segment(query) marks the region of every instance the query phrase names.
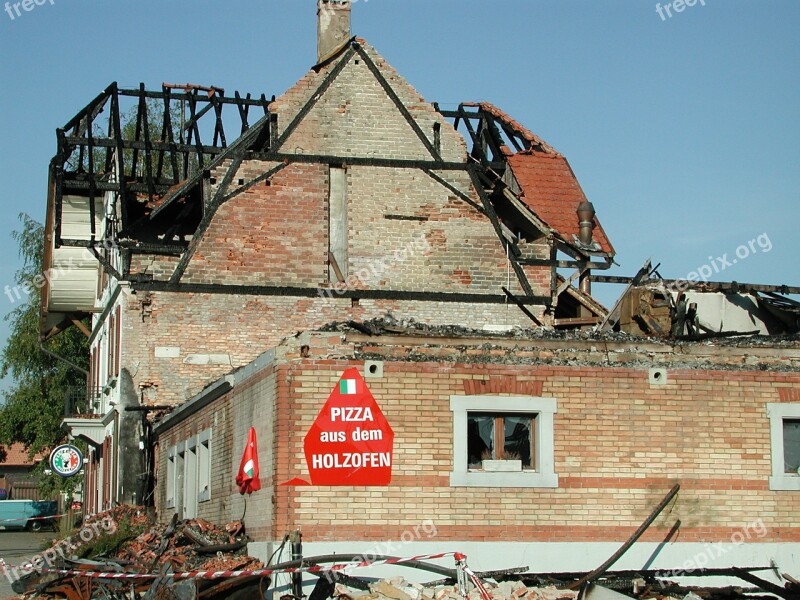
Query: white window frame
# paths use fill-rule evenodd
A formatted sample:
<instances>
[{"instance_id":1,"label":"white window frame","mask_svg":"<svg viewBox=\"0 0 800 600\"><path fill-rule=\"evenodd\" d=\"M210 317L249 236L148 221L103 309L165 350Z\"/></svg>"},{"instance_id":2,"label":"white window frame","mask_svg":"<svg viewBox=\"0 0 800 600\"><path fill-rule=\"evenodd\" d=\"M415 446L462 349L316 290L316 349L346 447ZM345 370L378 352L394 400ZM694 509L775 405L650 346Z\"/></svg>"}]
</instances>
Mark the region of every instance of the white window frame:
<instances>
[{"instance_id":1,"label":"white window frame","mask_svg":"<svg viewBox=\"0 0 800 600\"><path fill-rule=\"evenodd\" d=\"M554 441L554 416L557 411L557 403L555 398L524 396L493 396L489 395L469 396L450 396L450 408L453 413L453 470L450 476L450 487L483 487L558 488L558 476L555 472ZM468 414L474 412L502 414L507 413L533 415L535 455L536 463L533 470L518 472L487 472L470 470L468 466L468 450L467 446Z\"/></svg>"},{"instance_id":2,"label":"white window frame","mask_svg":"<svg viewBox=\"0 0 800 600\"><path fill-rule=\"evenodd\" d=\"M184 509L184 499L185 485L186 469L185 452L186 442L184 441L177 444L175 452L175 480L174 503L174 510L179 513L179 518L183 519Z\"/></svg>"},{"instance_id":3,"label":"white window frame","mask_svg":"<svg viewBox=\"0 0 800 600\"><path fill-rule=\"evenodd\" d=\"M192 519L197 518L198 498L198 489L197 484L198 480L197 437L193 436L186 441L184 460L185 475L184 476L183 512L182 519Z\"/></svg>"},{"instance_id":4,"label":"white window frame","mask_svg":"<svg viewBox=\"0 0 800 600\"><path fill-rule=\"evenodd\" d=\"M175 508L176 467L177 446L171 446L168 450L168 455L166 477L166 491L167 495L166 500L166 508Z\"/></svg>"},{"instance_id":5,"label":"white window frame","mask_svg":"<svg viewBox=\"0 0 800 600\"><path fill-rule=\"evenodd\" d=\"M771 458L772 474L769 480L769 489L776 491L800 491L800 474L784 473L785 453L783 432L784 420L789 419L800 419L800 404L780 403L768 403L766 407L767 415L770 421Z\"/></svg>"},{"instance_id":6,"label":"white window frame","mask_svg":"<svg viewBox=\"0 0 800 600\"><path fill-rule=\"evenodd\" d=\"M198 468L197 486L198 488L198 503L206 502L211 500L211 429L208 429L198 434L197 458Z\"/></svg>"}]
</instances>

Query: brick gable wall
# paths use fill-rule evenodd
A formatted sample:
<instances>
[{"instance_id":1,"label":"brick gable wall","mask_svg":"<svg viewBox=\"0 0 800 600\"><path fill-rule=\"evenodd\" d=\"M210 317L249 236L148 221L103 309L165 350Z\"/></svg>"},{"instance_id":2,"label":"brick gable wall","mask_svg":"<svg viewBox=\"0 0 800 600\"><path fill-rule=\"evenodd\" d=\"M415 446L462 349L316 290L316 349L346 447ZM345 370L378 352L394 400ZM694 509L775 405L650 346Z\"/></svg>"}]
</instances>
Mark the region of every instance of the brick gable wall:
<instances>
[{"instance_id":1,"label":"brick gable wall","mask_svg":"<svg viewBox=\"0 0 800 600\"><path fill-rule=\"evenodd\" d=\"M328 215L329 165L295 163L221 205L202 238L181 282L188 284L295 287L309 289L314 297L271 296L229 292L221 294L140 292L126 296L125 343L121 362L131 373L146 402L177 403L187 400L213 379L248 362L287 336L334 321L363 320L391 315L432 324L503 325L530 327L532 322L513 305L343 298L328 286ZM357 166L347 166L348 234L346 289L487 294L502 300L501 285L522 294L517 278L509 269L504 248L487 217L418 169ZM355 56L281 149L288 153L414 159L431 158L418 138L364 63ZM458 133L369 46L366 50L431 141L434 123L440 123L443 159L466 163L466 145ZM282 133L337 61L318 72L311 72L273 104ZM167 281L179 259L173 257L134 255L131 272ZM233 177L232 186L271 170L276 163L247 159ZM550 295L550 272L547 267L525 267L536 295ZM479 205L479 199L466 172L448 171L439 174ZM227 161L208 176L211 193L219 186L232 162ZM156 348L173 348L169 357L156 357ZM541 257L549 256L546 243L541 242ZM530 308L541 319L544 306Z\"/></svg>"}]
</instances>

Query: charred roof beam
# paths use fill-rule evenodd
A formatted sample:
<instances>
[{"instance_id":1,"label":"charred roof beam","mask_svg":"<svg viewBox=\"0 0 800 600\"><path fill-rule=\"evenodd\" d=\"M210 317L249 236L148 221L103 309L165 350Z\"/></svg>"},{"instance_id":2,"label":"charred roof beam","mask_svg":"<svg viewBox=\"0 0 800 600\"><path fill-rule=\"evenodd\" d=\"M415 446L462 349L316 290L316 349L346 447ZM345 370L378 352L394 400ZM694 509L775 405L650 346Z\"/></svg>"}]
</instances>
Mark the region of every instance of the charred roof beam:
<instances>
[{"instance_id":1,"label":"charred roof beam","mask_svg":"<svg viewBox=\"0 0 800 600\"><path fill-rule=\"evenodd\" d=\"M202 166L226 149L227 144L223 116L224 106L236 106L243 136L251 129L248 120L252 106L262 107L266 116L270 102L263 94L258 99L236 93L234 97L226 97L223 90L207 88L208 97L199 96L199 86L182 86L184 93L175 93L167 85L159 92L145 90L143 83L136 89L120 89L115 81L80 111L62 128L57 130L57 152L52 164L56 187L54 195L55 236L57 243L61 235L61 213L65 188L83 191L91 199L99 192L114 191L124 200L120 203L122 230L128 225L127 210L128 192L147 193L151 202L183 179L194 164ZM136 98L136 121L128 132L122 124L121 98ZM191 114L188 123L182 123L179 138L176 142L171 112L180 105L182 116L187 106ZM200 137L200 122L207 113L213 120L213 145L204 145ZM108 126L101 134L98 130L98 116L109 107ZM164 103L159 112L147 100L160 100ZM161 123L160 135L151 131L153 123ZM164 167L168 163L172 172L165 178ZM93 211L94 204L89 202L89 212ZM183 131L189 131L184 142Z\"/></svg>"}]
</instances>

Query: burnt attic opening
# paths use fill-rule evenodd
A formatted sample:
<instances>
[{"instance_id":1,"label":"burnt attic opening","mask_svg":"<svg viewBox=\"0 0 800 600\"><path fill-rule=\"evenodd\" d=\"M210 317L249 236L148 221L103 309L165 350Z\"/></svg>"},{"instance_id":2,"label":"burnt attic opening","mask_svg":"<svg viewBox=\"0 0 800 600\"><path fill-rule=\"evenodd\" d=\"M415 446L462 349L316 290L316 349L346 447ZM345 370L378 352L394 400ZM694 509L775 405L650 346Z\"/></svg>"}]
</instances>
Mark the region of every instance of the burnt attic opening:
<instances>
[{"instance_id":1,"label":"burnt attic opening","mask_svg":"<svg viewBox=\"0 0 800 600\"><path fill-rule=\"evenodd\" d=\"M51 163L51 200L55 207L54 246L95 246L112 244L135 249L144 245L157 252L161 244L167 252L184 247L202 220L205 196L210 180L210 170L228 148L228 138L239 140L246 137L247 147L242 151L263 150L269 141L269 100L264 96L239 95L226 96L223 89L203 86L163 84L160 91L146 90L143 83L136 89L122 89L114 82L57 132L58 151ZM85 231L63 226L71 211L84 211Z\"/></svg>"}]
</instances>

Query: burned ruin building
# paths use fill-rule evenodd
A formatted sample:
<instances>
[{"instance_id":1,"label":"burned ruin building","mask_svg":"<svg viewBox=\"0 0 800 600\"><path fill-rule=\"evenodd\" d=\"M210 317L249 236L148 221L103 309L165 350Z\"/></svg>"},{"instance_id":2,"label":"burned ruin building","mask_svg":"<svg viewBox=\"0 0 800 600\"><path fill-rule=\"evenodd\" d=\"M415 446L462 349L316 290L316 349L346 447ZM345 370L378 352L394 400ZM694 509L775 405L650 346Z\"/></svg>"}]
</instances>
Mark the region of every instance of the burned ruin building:
<instances>
[{"instance_id":1,"label":"burned ruin building","mask_svg":"<svg viewBox=\"0 0 800 600\"><path fill-rule=\"evenodd\" d=\"M657 523L630 562L637 567L651 559L661 568L678 567L705 545L748 531L747 543L714 561L759 566L773 560L796 574L800 567L790 547L799 541L800 477L797 471L800 383L797 307L780 286L706 289L730 299L747 294L765 315L753 338L726 337L743 331L717 323L692 331L696 310L673 331L681 302L649 266L634 277L618 305L609 310L592 296L592 282L615 280L597 273L613 266L614 249L564 155L492 104L464 103L449 111L427 101L366 41L350 34L350 3L320 0L318 64L278 98L189 85L125 89L113 83L58 131L57 153L50 165L41 332L44 340L76 325L91 339L91 367L86 396L70 406L65 422L72 436L89 443L85 506L94 513L120 502L154 504L163 518L200 516L219 522L239 517L244 506L233 480L249 426L257 427L264 489L252 495L247 517L255 551L267 555L288 530L302 529L307 544L329 553L368 540L395 540L426 518L435 522L437 538L411 540L419 549L457 547L490 569L510 546L524 562L561 570L589 568L640 523L647 506L677 482L683 486L674 512ZM302 440L344 370L357 367L395 432L390 485L327 487L282 484L307 476ZM495 454L470 448L469 426L492 421ZM503 454L505 423L520 425L515 459ZM136 106L133 124L121 123L129 105Z\"/></svg>"}]
</instances>

